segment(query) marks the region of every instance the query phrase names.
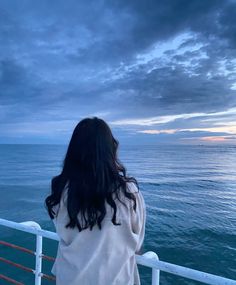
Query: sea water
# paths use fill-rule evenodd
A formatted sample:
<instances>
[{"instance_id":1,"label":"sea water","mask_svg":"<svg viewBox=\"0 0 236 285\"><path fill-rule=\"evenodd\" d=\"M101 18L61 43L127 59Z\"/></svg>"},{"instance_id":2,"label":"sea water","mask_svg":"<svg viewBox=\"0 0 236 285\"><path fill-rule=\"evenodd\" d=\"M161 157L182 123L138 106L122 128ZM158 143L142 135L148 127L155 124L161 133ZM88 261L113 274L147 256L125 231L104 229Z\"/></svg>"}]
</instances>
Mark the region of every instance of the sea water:
<instances>
[{"instance_id":1,"label":"sea water","mask_svg":"<svg viewBox=\"0 0 236 285\"><path fill-rule=\"evenodd\" d=\"M155 251L161 260L234 279L236 279L236 146L216 145L150 145L136 146L120 145L119 154L120 159L127 169L127 174L135 177L138 181L147 206L147 213L146 234L142 252ZM6 219L19 222L33 220L39 223L45 230L55 230L45 210L44 201L50 190L50 179L60 172L66 149L65 145L0 145L0 217ZM35 245L35 236L0 227L0 239L33 249ZM0 246L0 256L23 264L30 267L34 267L34 257L16 250ZM0 262L0 274L5 274L25 284L34 284L34 279L31 274L4 264ZM161 272L161 284L166 285L172 284L179 285L200 283ZM141 280L143 285L151 284L151 270L139 265ZM55 256L57 246L56 242L44 239L44 253ZM53 263L49 261L43 261L43 271L49 275ZM54 284L50 280L41 284ZM0 284L8 284L1 280Z\"/></svg>"}]
</instances>

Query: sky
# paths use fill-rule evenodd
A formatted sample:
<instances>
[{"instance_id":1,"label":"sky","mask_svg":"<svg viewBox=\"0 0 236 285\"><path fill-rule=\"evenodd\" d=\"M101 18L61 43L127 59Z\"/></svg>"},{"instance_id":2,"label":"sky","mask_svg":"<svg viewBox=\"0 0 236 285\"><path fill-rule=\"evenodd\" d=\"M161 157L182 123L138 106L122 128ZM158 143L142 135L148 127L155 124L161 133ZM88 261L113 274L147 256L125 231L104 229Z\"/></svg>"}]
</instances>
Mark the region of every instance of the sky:
<instances>
[{"instance_id":1,"label":"sky","mask_svg":"<svg viewBox=\"0 0 236 285\"><path fill-rule=\"evenodd\" d=\"M83 118L96 116L105 120L111 128L115 137L123 143L153 144L164 143L199 144L236 144L236 1L222 0L180 0L86 1L60 1L0 0L0 143L67 143L76 124Z\"/></svg>"}]
</instances>

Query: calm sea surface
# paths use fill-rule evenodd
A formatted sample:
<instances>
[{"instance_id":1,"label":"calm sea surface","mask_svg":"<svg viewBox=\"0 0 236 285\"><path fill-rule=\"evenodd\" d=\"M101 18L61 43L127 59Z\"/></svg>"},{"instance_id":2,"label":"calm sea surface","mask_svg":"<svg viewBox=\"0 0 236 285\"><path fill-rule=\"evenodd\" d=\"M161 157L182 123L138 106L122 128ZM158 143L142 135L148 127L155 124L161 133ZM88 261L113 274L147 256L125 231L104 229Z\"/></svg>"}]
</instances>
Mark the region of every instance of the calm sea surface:
<instances>
[{"instance_id":1,"label":"calm sea surface","mask_svg":"<svg viewBox=\"0 0 236 285\"><path fill-rule=\"evenodd\" d=\"M119 152L120 159L126 167L128 174L136 177L138 181L147 205L147 221L144 251L153 251L157 252L161 260L234 279L236 279L236 146L125 146L121 146ZM54 230L53 224L48 218L44 205L44 199L50 190L50 179L59 173L67 146L51 145L0 145L0 217L19 222L29 220L37 221L44 229ZM34 237L29 234L20 233L16 231L0 227L0 239L5 240L34 249ZM0 255L22 263L27 266L34 266L33 257L23 253L0 246ZM0 271L26 284L33 284L33 280L30 274L0 263ZM168 285L201 284L183 278L179 278L166 273L161 273L161 284ZM151 270L139 266L142 284L150 284ZM45 239L44 244L45 254L56 255L56 243ZM44 272L49 273L52 265L49 261L45 261L43 268ZM53 282L46 281L42 284L53 284ZM8 284L1 280L0 284Z\"/></svg>"}]
</instances>

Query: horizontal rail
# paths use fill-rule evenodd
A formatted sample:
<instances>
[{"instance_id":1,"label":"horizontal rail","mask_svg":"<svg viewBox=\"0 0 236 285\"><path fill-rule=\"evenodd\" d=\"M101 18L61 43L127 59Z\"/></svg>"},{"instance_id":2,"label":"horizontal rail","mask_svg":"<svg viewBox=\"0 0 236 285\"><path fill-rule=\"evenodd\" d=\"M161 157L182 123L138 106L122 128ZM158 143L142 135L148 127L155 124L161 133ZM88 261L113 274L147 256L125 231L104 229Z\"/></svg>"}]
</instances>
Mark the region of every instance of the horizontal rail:
<instances>
[{"instance_id":1,"label":"horizontal rail","mask_svg":"<svg viewBox=\"0 0 236 285\"><path fill-rule=\"evenodd\" d=\"M13 266L21 269L28 272L33 273L34 273L35 270L33 269L22 265L9 260L4 258L0 257L0 262L6 263Z\"/></svg>"},{"instance_id":2,"label":"horizontal rail","mask_svg":"<svg viewBox=\"0 0 236 285\"><path fill-rule=\"evenodd\" d=\"M216 285L236 285L236 281L231 279L226 278L216 275L211 274L181 266L158 260L151 260L146 258L142 256L136 256L136 259L139 264L142 265L153 268L176 275L187 278L207 284Z\"/></svg>"},{"instance_id":3,"label":"horizontal rail","mask_svg":"<svg viewBox=\"0 0 236 285\"><path fill-rule=\"evenodd\" d=\"M11 243L5 242L7 241L0 240L0 245L1 245L12 248L18 250L19 250L26 253L34 255L37 254L32 250L30 250L24 247L19 246ZM50 261L55 261L55 258L50 256L48 256L44 254L41 255L43 259Z\"/></svg>"},{"instance_id":4,"label":"horizontal rail","mask_svg":"<svg viewBox=\"0 0 236 285\"><path fill-rule=\"evenodd\" d=\"M55 258L53 257L42 254L42 258L49 261L55 261Z\"/></svg>"},{"instance_id":5,"label":"horizontal rail","mask_svg":"<svg viewBox=\"0 0 236 285\"><path fill-rule=\"evenodd\" d=\"M0 245L1 245L12 248L19 250L26 253L34 255L35 253L35 252L26 248L19 246L18 246L14 244L12 244L2 240L0 240Z\"/></svg>"},{"instance_id":6,"label":"horizontal rail","mask_svg":"<svg viewBox=\"0 0 236 285\"><path fill-rule=\"evenodd\" d=\"M33 234L36 235L37 235L50 239L54 240L59 241L59 237L58 236L56 233L45 230L39 229L35 227L30 226L25 224L14 222L3 219L0 218L0 225L10 228ZM34 223L36 222L31 222Z\"/></svg>"},{"instance_id":7,"label":"horizontal rail","mask_svg":"<svg viewBox=\"0 0 236 285\"><path fill-rule=\"evenodd\" d=\"M42 273L40 274L42 278L52 281L55 281L57 279L53 276Z\"/></svg>"},{"instance_id":8,"label":"horizontal rail","mask_svg":"<svg viewBox=\"0 0 236 285\"><path fill-rule=\"evenodd\" d=\"M13 266L28 272L33 273L35 274L35 270L33 269L22 265L14 262L10 260L0 257L0 262L2 262ZM48 280L52 280L52 281L56 280L54 276L52 276L42 273L40 273L41 277ZM0 278L4 279L3 278L2 276L4 276L4 278L10 279L10 278L0 274ZM12 279L14 282L18 282L16 281ZM9 280L7 281L11 282ZM21 284L23 283L18 283Z\"/></svg>"},{"instance_id":9,"label":"horizontal rail","mask_svg":"<svg viewBox=\"0 0 236 285\"><path fill-rule=\"evenodd\" d=\"M234 280L215 275L177 265L161 261L156 258L152 257L148 257L144 255L135 255L138 264L153 268L154 269L159 270L190 279L208 284L215 285L236 285L236 281ZM34 227L34 228L27 225L6 220L0 218L0 225L26 232L37 235L54 240L59 241L59 238L57 234L49 231L44 230Z\"/></svg>"},{"instance_id":10,"label":"horizontal rail","mask_svg":"<svg viewBox=\"0 0 236 285\"><path fill-rule=\"evenodd\" d=\"M24 284L13 279L9 277L2 274L0 274L0 279L4 280L12 284L19 285L24 285Z\"/></svg>"}]
</instances>

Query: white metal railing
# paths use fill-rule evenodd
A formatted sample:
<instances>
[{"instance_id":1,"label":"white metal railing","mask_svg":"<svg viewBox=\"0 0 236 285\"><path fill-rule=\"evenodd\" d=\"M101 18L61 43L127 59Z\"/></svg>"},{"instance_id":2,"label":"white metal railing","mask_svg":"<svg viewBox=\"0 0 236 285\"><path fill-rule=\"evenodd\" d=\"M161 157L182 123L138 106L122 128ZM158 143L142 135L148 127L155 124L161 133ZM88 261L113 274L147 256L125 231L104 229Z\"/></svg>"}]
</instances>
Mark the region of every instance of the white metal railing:
<instances>
[{"instance_id":1,"label":"white metal railing","mask_svg":"<svg viewBox=\"0 0 236 285\"><path fill-rule=\"evenodd\" d=\"M138 264L152 268L152 285L159 285L160 280L160 271L166 272L193 280L205 283L205 284L220 285L236 285L236 280L229 279L219 276L203 272L188 268L165 262L160 261L156 253L151 251L145 253L142 255L136 255L136 260ZM43 274L41 271L42 267L42 242L43 238L46 238L54 240L59 241L59 237L56 233L44 230L41 229L40 225L33 221L29 221L21 223L14 222L0 218L0 225L36 235L35 267L33 271L35 275L35 285L41 285L41 278Z\"/></svg>"}]
</instances>

